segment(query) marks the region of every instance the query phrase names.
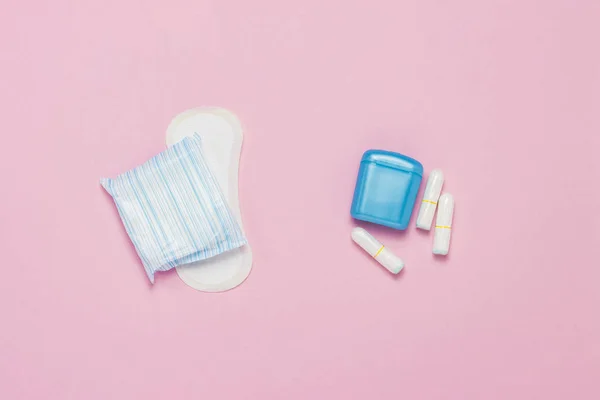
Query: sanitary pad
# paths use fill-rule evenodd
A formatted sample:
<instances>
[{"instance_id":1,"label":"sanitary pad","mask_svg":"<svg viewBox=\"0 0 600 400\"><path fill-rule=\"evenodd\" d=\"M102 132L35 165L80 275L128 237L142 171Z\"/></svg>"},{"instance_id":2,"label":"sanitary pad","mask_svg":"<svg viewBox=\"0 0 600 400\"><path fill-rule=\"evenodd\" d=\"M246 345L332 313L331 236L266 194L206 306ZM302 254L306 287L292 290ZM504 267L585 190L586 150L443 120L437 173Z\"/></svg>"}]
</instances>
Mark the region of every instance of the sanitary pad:
<instances>
[{"instance_id":1,"label":"sanitary pad","mask_svg":"<svg viewBox=\"0 0 600 400\"><path fill-rule=\"evenodd\" d=\"M168 146L172 146L188 136L199 135L201 139L201 144L206 161L219 184L232 212L243 232L243 228L238 195L238 170L243 138L243 130L238 118L232 113L222 108L210 107L202 107L183 112L174 118L167 129L166 141ZM208 292L222 292L233 288L241 284L251 272L252 264L252 251L249 244L242 246L214 257L177 267L177 272L182 280L188 285L198 290Z\"/></svg>"},{"instance_id":2,"label":"sanitary pad","mask_svg":"<svg viewBox=\"0 0 600 400\"><path fill-rule=\"evenodd\" d=\"M206 162L202 149L200 134L196 134L186 138L139 166L113 179L102 179L101 184L113 198L127 232L143 264L150 281L154 282L155 271L165 271L181 265L211 258L244 245L247 241L236 218L232 213L216 179Z\"/></svg>"}]
</instances>

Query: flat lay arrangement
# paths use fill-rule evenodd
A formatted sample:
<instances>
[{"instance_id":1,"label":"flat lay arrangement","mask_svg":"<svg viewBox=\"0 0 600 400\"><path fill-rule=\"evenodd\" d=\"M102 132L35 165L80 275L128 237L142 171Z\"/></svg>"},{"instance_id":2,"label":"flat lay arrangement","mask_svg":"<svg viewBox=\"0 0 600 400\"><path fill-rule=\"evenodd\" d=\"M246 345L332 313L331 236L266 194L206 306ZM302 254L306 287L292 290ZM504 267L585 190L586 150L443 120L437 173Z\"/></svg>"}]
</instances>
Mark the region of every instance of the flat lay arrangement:
<instances>
[{"instance_id":1,"label":"flat lay arrangement","mask_svg":"<svg viewBox=\"0 0 600 400\"><path fill-rule=\"evenodd\" d=\"M242 124L232 112L218 107L203 107L185 111L175 117L167 129L166 139L167 149L144 164L112 179L104 178L100 183L113 198L122 221L152 283L156 272L176 268L179 276L188 286L203 292L223 292L238 286L248 277L252 267L252 252L244 233L238 194L238 171L243 139ZM408 156L386 150L367 150L361 160L351 208L352 218L399 230L407 229L414 209L424 170L420 162ZM432 252L437 255L447 255L449 250L454 203L452 195L445 193L440 196L444 181L443 171L436 169L430 173L416 222L417 228L429 231L438 209ZM405 262L363 228L355 228L352 232L352 239L391 273L397 274L404 268Z\"/></svg>"},{"instance_id":2,"label":"flat lay arrangement","mask_svg":"<svg viewBox=\"0 0 600 400\"><path fill-rule=\"evenodd\" d=\"M316 1L239 0L111 1L5 1L0 14L2 135L0 231L3 273L0 282L0 400L371 400L600 400L600 299L598 262L600 174L600 0Z\"/></svg>"}]
</instances>

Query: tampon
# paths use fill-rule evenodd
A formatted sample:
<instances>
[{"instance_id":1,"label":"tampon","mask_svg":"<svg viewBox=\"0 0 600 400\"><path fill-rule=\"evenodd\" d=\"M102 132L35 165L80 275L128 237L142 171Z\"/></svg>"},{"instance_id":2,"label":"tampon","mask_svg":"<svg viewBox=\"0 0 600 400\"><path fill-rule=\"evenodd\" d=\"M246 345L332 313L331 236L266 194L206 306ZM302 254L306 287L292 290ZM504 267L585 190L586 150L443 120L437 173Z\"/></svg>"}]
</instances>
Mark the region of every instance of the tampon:
<instances>
[{"instance_id":1,"label":"tampon","mask_svg":"<svg viewBox=\"0 0 600 400\"><path fill-rule=\"evenodd\" d=\"M441 190L444 182L444 176L442 170L436 169L430 172L422 202L421 203L419 212L416 224L418 228L430 231Z\"/></svg>"},{"instance_id":2,"label":"tampon","mask_svg":"<svg viewBox=\"0 0 600 400\"><path fill-rule=\"evenodd\" d=\"M404 262L392 252L384 246L363 228L357 227L352 230L352 237L353 241L374 258L384 267L393 274L396 274L400 272L404 266Z\"/></svg>"},{"instance_id":3,"label":"tampon","mask_svg":"<svg viewBox=\"0 0 600 400\"><path fill-rule=\"evenodd\" d=\"M449 251L454 205L454 200L452 194L444 193L439 200L439 205L436 222L433 247L433 253L439 255L447 255Z\"/></svg>"}]
</instances>

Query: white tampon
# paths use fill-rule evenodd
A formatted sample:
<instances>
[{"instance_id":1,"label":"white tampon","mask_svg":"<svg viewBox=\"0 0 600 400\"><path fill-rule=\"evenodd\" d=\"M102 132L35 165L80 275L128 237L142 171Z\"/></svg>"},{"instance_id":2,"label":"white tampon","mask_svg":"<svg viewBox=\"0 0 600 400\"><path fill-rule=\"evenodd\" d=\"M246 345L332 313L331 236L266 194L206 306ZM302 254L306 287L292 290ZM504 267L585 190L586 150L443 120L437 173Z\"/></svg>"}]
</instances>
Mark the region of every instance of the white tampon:
<instances>
[{"instance_id":1,"label":"white tampon","mask_svg":"<svg viewBox=\"0 0 600 400\"><path fill-rule=\"evenodd\" d=\"M419 212L416 224L418 228L430 231L436 208L444 181L444 176L442 170L436 169L430 172L422 202L421 203Z\"/></svg>"},{"instance_id":2,"label":"white tampon","mask_svg":"<svg viewBox=\"0 0 600 400\"><path fill-rule=\"evenodd\" d=\"M404 266L404 262L379 242L370 234L365 229L357 227L352 230L352 239L357 244L374 258L389 271L395 274L399 273Z\"/></svg>"},{"instance_id":3,"label":"white tampon","mask_svg":"<svg viewBox=\"0 0 600 400\"><path fill-rule=\"evenodd\" d=\"M433 253L439 255L447 255L449 251L454 205L454 200L452 194L445 193L440 197L439 202L435 230L433 248Z\"/></svg>"}]
</instances>

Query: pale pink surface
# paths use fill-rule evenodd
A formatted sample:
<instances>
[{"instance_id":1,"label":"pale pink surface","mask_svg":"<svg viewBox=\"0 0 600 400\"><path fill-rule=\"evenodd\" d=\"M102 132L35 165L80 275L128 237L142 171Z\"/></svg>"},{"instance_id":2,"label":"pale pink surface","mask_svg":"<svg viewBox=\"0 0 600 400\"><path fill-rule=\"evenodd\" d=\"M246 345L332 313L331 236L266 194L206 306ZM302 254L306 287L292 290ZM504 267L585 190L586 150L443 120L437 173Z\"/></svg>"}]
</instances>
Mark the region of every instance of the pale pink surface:
<instances>
[{"instance_id":1,"label":"pale pink surface","mask_svg":"<svg viewBox=\"0 0 600 400\"><path fill-rule=\"evenodd\" d=\"M598 198L600 173L600 6L596 0L390 1L216 1L60 1L4 3L0 19L0 97L4 147L0 158L2 278L0 282L0 398L7 399L573 399L600 399L600 283ZM241 167L241 202L246 229L254 250L254 270L244 285L227 294L203 294L186 287L173 272L159 275L153 288L148 282L109 198L97 180L129 169L163 149L166 125L177 112L200 105L222 105L237 113L247 128ZM446 260L431 257L431 237L411 227L405 234L364 225L405 259L407 266L399 278L393 278L351 243L349 210L359 159L369 147L399 151L421 160L427 170L442 167L457 203L451 256Z\"/></svg>"}]
</instances>

